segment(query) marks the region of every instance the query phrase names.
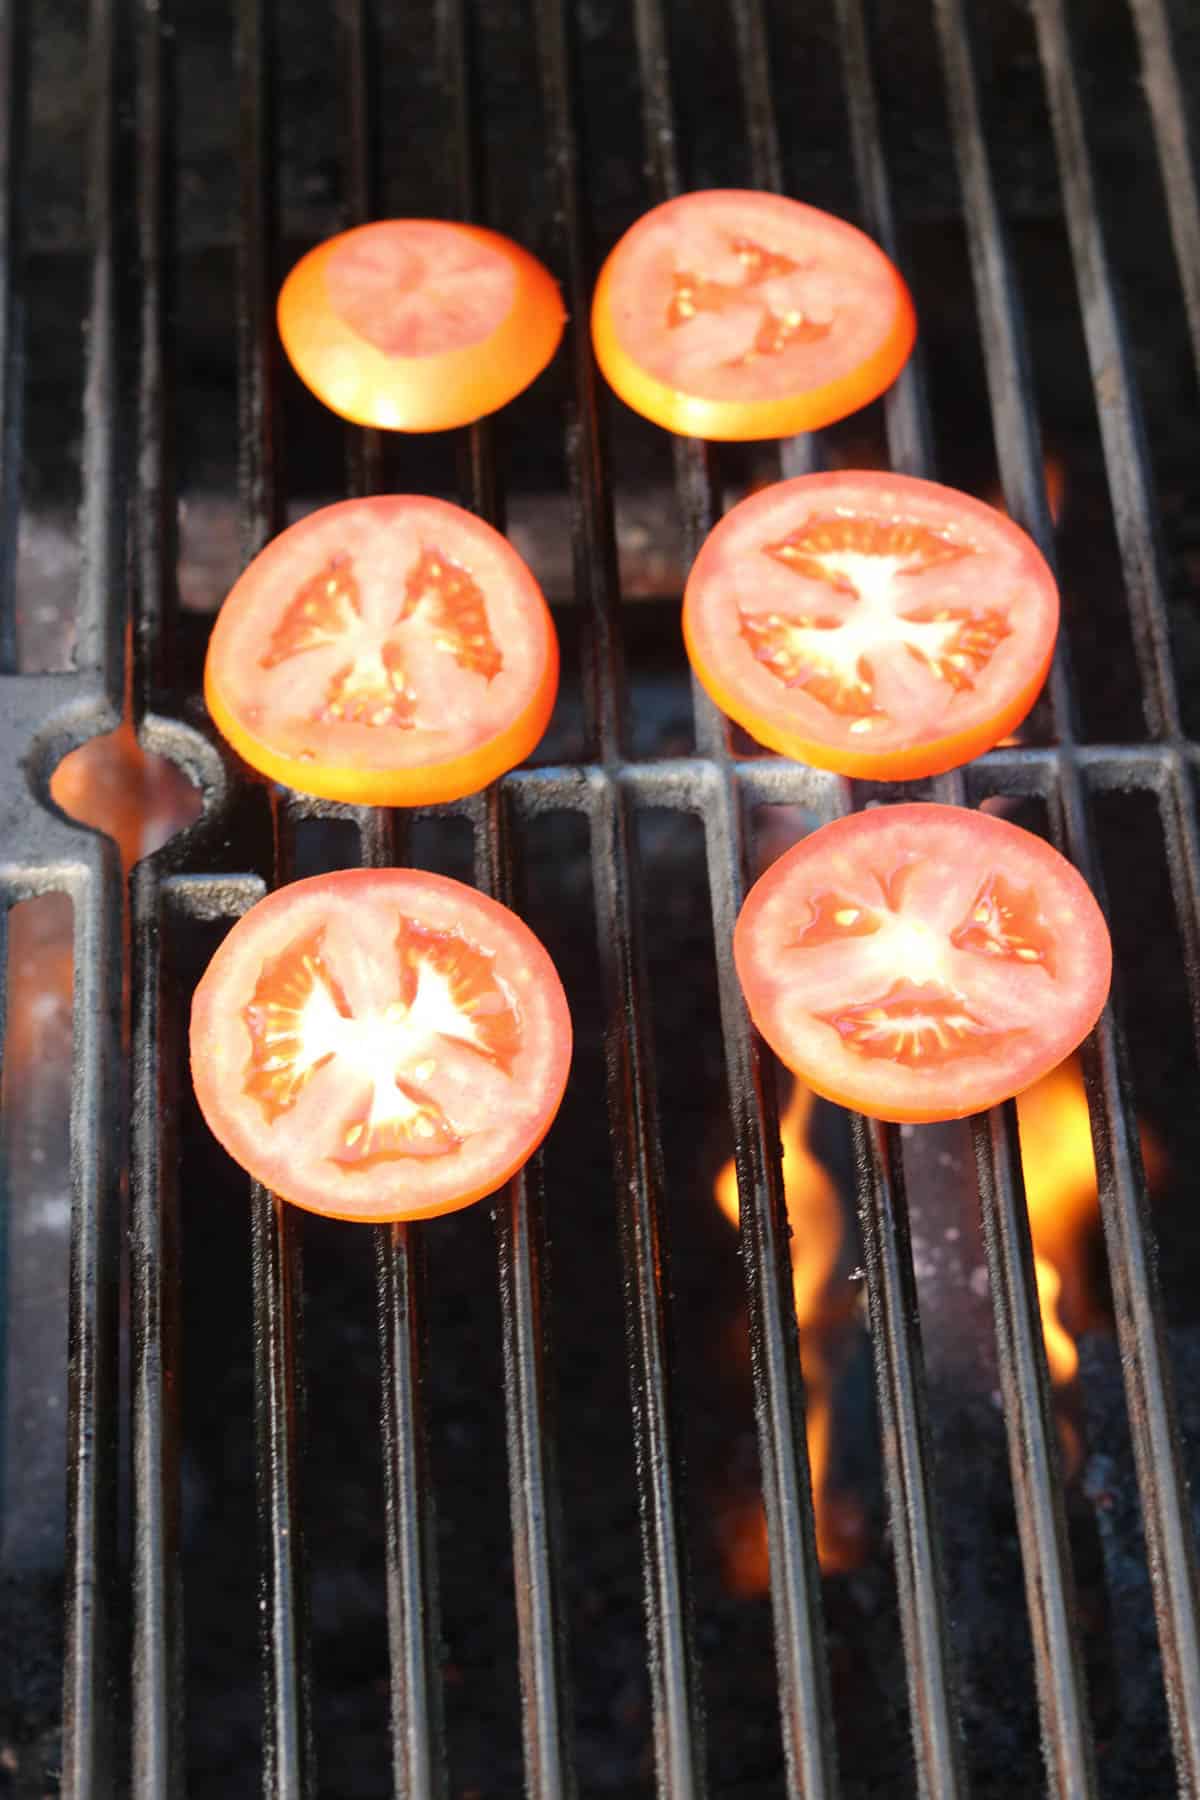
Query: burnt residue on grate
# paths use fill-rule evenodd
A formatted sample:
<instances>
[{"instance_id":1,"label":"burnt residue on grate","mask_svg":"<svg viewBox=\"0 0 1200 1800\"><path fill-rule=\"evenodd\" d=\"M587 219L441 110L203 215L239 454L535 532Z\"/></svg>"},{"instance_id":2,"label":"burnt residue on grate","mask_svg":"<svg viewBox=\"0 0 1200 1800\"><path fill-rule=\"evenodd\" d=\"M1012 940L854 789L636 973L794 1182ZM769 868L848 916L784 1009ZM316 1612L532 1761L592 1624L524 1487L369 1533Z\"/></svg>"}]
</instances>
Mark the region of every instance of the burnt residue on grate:
<instances>
[{"instance_id":1,"label":"burnt residue on grate","mask_svg":"<svg viewBox=\"0 0 1200 1800\"><path fill-rule=\"evenodd\" d=\"M1198 1242L1191 1203L1200 968L1194 728L1199 214L1189 111L1200 38L1176 0L786 7L771 0L377 7L372 0L94 0L89 13L0 4L0 707L6 763L0 836L5 906L59 889L72 901L41 1014L14 979L5 1082L3 1530L0 1794L640 1795L1150 1795L1200 1786L1200 1655L1194 1582ZM943 800L1018 808L1106 893L1118 959L1114 1004L1081 1062L1100 1176L1063 1301L1080 1375L1050 1392L1012 1110L940 1131L875 1130L822 1106L806 1126L821 1175L790 1239L775 1129L790 1095L747 1028L726 946L746 880L806 828L884 795L762 757L693 694L678 638L678 588L704 529L746 487L811 467L891 464L1002 502L1056 560L1064 591L1065 650L1023 740L924 790ZM189 991L229 922L271 884L326 867L397 860L445 870L516 901L559 963L577 1022L577 1061L561 1119L535 1166L492 1204L421 1227L363 1231L299 1217L247 1183L202 1129L185 1075ZM343 492L442 492L508 527L551 595L564 648L563 698L535 762L477 801L413 820L292 800L249 779L215 745L198 696L208 620L236 570L283 521ZM597 260L638 212L681 185L775 185L862 223L902 262L922 314L920 353L888 399L812 441L713 449L672 441L608 400L591 367L585 316ZM347 430L283 366L272 322L277 280L301 249L358 218L408 213L479 218L530 245L562 280L572 324L553 368L499 419L420 441ZM117 853L46 809L48 776L64 749L118 722L126 685L140 739L204 787L205 817L133 871L123 939ZM69 1147L26 1100L30 1047L73 1012ZM66 1417L62 1507L36 1514L46 1457L24 1456L37 1402ZM24 1225L43 1214L69 1226L70 1262L39 1289ZM806 1233L828 1245L823 1289L794 1316ZM713 1198L735 1150L743 1196L740 1234Z\"/></svg>"}]
</instances>

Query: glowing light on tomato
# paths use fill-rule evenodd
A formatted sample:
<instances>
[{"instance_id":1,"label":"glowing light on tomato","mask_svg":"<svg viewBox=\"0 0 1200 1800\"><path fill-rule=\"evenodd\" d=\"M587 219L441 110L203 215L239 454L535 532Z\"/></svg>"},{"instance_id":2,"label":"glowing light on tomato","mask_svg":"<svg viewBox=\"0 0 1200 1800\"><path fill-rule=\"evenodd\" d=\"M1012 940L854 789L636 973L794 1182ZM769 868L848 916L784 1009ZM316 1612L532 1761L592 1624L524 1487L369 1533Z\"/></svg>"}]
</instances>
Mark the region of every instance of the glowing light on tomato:
<instances>
[{"instance_id":1,"label":"glowing light on tomato","mask_svg":"<svg viewBox=\"0 0 1200 1800\"><path fill-rule=\"evenodd\" d=\"M799 477L761 490L732 509L710 533L689 575L683 611L684 641L698 678L718 706L763 744L808 764L870 779L910 779L955 768L997 743L1026 717L1045 681L1058 632L1059 598L1053 575L1030 538L1006 517L968 496L932 483L873 471Z\"/></svg>"},{"instance_id":2,"label":"glowing light on tomato","mask_svg":"<svg viewBox=\"0 0 1200 1800\"><path fill-rule=\"evenodd\" d=\"M389 220L359 226L314 248L290 272L279 295L278 324L285 350L302 380L330 409L360 424L406 431L441 430L470 423L508 403L534 380L554 355L566 320L556 283L542 264L509 239L471 224L425 220Z\"/></svg>"},{"instance_id":3,"label":"glowing light on tomato","mask_svg":"<svg viewBox=\"0 0 1200 1800\"><path fill-rule=\"evenodd\" d=\"M234 925L197 986L191 1018L191 1065L198 1103L215 1136L245 1169L284 1198L312 1211L358 1220L417 1218L460 1208L501 1186L540 1144L558 1109L570 1064L572 1033L566 998L551 959L529 928L511 911L457 882L415 870L349 870L300 881L269 895Z\"/></svg>"}]
</instances>

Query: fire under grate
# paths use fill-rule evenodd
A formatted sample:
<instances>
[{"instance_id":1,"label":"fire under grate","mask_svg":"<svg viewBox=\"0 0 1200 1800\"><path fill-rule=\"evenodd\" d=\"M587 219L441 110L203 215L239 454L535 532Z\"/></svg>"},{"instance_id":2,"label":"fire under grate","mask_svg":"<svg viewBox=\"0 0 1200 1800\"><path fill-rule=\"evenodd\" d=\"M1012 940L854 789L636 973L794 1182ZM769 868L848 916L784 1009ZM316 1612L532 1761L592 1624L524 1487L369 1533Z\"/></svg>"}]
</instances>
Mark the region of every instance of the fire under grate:
<instances>
[{"instance_id":1,"label":"fire under grate","mask_svg":"<svg viewBox=\"0 0 1200 1800\"><path fill-rule=\"evenodd\" d=\"M669 476L640 529L684 568L714 520L748 483L850 460L864 440L898 470L966 484L936 336L873 411L865 440L835 431L747 456L694 442L651 442L598 391L585 322L600 243L635 212L701 180L798 191L809 170L906 270L911 229L898 197L920 144L898 146L891 65L909 10L833 0L800 53L803 23L759 0L707 4L694 20L660 0L567 11L545 0L507 18L441 0L427 17L341 0L318 20L307 8L238 0L202 81L202 8L92 0L77 592L68 656L29 651L38 321L38 71L60 27L51 16L0 5L0 726L9 759L1 830L5 903L66 893L74 911L62 1737L33 1747L35 1702L15 1681L4 1696L0 1793L1051 1795L1200 1792L1200 1664L1189 1412L1177 1423L1175 1381L1192 1367L1168 1340L1137 1114L1146 1103L1117 1016L1135 1010L1136 965L1121 970L1111 1008L1083 1051L1117 1361L1090 1374L1120 1424L1116 1497L1063 1475L1012 1104L971 1124L983 1290L1009 1466L997 1472L1021 1616L1007 1635L983 1632L978 1610L1000 1608L1001 1575L962 1623L972 1482L938 1467L964 1454L931 1420L938 1285L924 1276L913 1146L896 1129L850 1119L845 1190L857 1205L876 1423L859 1426L883 1492L874 1562L854 1590L818 1568L774 1072L748 1025L725 946L772 817L812 824L886 796L755 752L683 680L668 608L627 602L629 487ZM1200 367L1200 203L1179 58L1200 49L1166 0L970 17L963 0L934 0L921 29L942 108L928 128L956 218L996 494L1054 562L1058 544L1026 324L1041 300L1023 280L986 124L1008 32L1022 35L1051 170L1030 121L1029 181L1049 185L1092 406L1133 729L1095 729L1086 610L1068 605L1068 637L1027 740L904 794L1024 807L1103 896L1109 802L1138 806L1190 1036L1200 1028L1200 844L1179 571L1187 522L1166 543L1144 422L1145 347L1125 334L1095 152L1092 52L1129 40L1146 90L1141 128L1160 172L1139 201L1178 267L1164 308L1184 349L1181 439L1193 454ZM318 867L428 860L517 900L556 951L580 1024L582 1057L557 1139L478 1220L344 1233L301 1219L260 1188L250 1192L200 1138L183 1055L190 983L228 923L270 887ZM430 486L501 524L530 518L536 548L570 555L552 598L574 663L551 757L516 771L484 796L415 818L304 801L250 781L222 756L197 699L205 615L185 602L204 519L223 522L236 563L301 509L336 495ZM430 448L319 422L288 382L274 332L274 294L313 216L328 229L374 216L421 211L487 222L540 248L562 283L572 321L547 391ZM743 1274L740 1386L752 1485L765 1510L770 1580L745 1639L736 1605L710 1603L694 1451L703 1386L686 1308L704 1306L688 1210L710 1209L717 1154L679 1200L687 1084L667 1067L662 980L690 945L736 1148ZM204 790L203 818L138 864L125 907L115 846L43 803L62 754L119 722L127 697L145 749L171 759ZM200 504L210 433L179 321L236 337L236 498ZM236 170L211 147L207 179L231 211L229 258L189 253L197 213L180 144L210 107L236 117ZM567 1369L565 1291L588 1322L587 1270L572 1269L573 1208L610 1298L624 1363ZM844 168L830 168L807 140L807 83L847 144ZM1097 1590L1120 1657L1139 1644L1145 1668L1104 1672ZM1107 1507L1142 1575L1115 1592ZM589 1503L610 1456L632 1505ZM846 1640L881 1641L868 1680ZM483 1584L477 1645L464 1583ZM256 1649L261 1683L248 1700L243 1660ZM362 1458L343 1489L327 1466Z\"/></svg>"}]
</instances>

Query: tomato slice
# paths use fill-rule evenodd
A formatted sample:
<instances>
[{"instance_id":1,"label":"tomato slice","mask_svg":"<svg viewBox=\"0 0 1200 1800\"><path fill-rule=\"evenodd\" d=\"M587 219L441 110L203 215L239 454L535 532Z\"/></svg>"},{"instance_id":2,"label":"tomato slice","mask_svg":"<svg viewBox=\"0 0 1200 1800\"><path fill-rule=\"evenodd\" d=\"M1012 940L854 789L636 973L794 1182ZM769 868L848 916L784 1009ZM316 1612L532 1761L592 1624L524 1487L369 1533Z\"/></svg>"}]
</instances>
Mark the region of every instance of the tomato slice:
<instances>
[{"instance_id":1,"label":"tomato slice","mask_svg":"<svg viewBox=\"0 0 1200 1800\"><path fill-rule=\"evenodd\" d=\"M1054 576L1030 538L1005 516L967 495L932 483L885 473L844 472L800 477L762 490L733 508L708 536L688 578L683 611L684 640L696 675L717 705L761 743L797 760L848 775L883 780L916 778L957 767L1000 741L1027 715L1045 681L1057 636L1060 603Z\"/></svg>"},{"instance_id":2,"label":"tomato slice","mask_svg":"<svg viewBox=\"0 0 1200 1800\"><path fill-rule=\"evenodd\" d=\"M205 696L216 726L244 759L261 772L299 791L352 803L407 805L438 803L476 791L525 758L541 740L558 692L558 645L549 611L531 572L505 539L478 518L448 503L424 497L389 496L344 501L311 514L276 537L246 569L223 604L211 635L205 670Z\"/></svg>"},{"instance_id":3,"label":"tomato slice","mask_svg":"<svg viewBox=\"0 0 1200 1800\"><path fill-rule=\"evenodd\" d=\"M593 301L592 328L596 358L608 382L628 405L671 432L713 439L763 439L817 429L864 406L890 386L909 356L917 329L911 298L898 272L875 243L847 222L794 200L759 191L713 190L680 195L645 214L622 237L602 268Z\"/></svg>"},{"instance_id":4,"label":"tomato slice","mask_svg":"<svg viewBox=\"0 0 1200 1800\"><path fill-rule=\"evenodd\" d=\"M1086 883L1065 859L1033 834L993 816L955 807L915 804L876 808L820 828L781 857L750 890L734 932L734 958L750 1016L782 1061L825 1097L886 1121L929 1121L967 1116L1020 1092L1065 1059L1093 1027L1108 994L1112 951L1104 918Z\"/></svg>"},{"instance_id":5,"label":"tomato slice","mask_svg":"<svg viewBox=\"0 0 1200 1800\"><path fill-rule=\"evenodd\" d=\"M246 1171L283 1197L313 1212L366 1221L424 1217L458 1209L495 1190L527 1160L551 1126L564 1092L572 1049L571 1019L561 983L545 947L513 912L457 881L414 870L350 870L303 880L272 893L234 924L196 987L191 1018L191 1066L198 1104L215 1136Z\"/></svg>"},{"instance_id":6,"label":"tomato slice","mask_svg":"<svg viewBox=\"0 0 1200 1800\"><path fill-rule=\"evenodd\" d=\"M508 403L534 380L554 355L566 321L559 290L548 269L514 242L477 226L431 220L389 220L358 227L316 246L289 273L278 298L278 326L285 349L300 378L330 409L360 424L407 431L439 430L470 423Z\"/></svg>"}]
</instances>

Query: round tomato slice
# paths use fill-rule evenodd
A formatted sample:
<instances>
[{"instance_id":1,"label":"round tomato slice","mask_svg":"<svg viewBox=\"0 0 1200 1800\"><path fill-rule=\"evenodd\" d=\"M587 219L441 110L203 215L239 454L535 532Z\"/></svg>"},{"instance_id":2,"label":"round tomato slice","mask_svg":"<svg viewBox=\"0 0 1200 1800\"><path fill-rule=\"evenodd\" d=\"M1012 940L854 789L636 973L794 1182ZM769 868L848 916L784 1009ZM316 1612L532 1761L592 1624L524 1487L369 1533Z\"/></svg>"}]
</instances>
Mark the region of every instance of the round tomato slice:
<instances>
[{"instance_id":1,"label":"round tomato slice","mask_svg":"<svg viewBox=\"0 0 1200 1800\"><path fill-rule=\"evenodd\" d=\"M419 1218L458 1209L499 1188L531 1155L553 1122L565 1088L572 1048L571 1020L561 982L544 946L514 913L459 882L414 870L350 870L299 881L267 896L232 927L196 988L191 1017L191 1067L198 1103L216 1138L250 1174L284 1198L313 1212L365 1221Z\"/></svg>"},{"instance_id":2,"label":"round tomato slice","mask_svg":"<svg viewBox=\"0 0 1200 1800\"><path fill-rule=\"evenodd\" d=\"M1003 515L969 496L929 482L885 473L844 472L800 477L762 490L733 508L708 536L688 578L683 611L684 640L696 675L717 705L761 743L791 758L847 775L882 780L917 778L959 766L1003 739L1028 714L1048 674L1058 629L1059 597L1053 574L1029 537Z\"/></svg>"},{"instance_id":3,"label":"round tomato slice","mask_svg":"<svg viewBox=\"0 0 1200 1800\"><path fill-rule=\"evenodd\" d=\"M872 1116L893 1121L930 1121L966 1116L1021 1092L1066 1058L1092 1028L1108 996L1112 949L1103 915L1082 877L1041 839L997 817L954 807L917 804L882 807L826 825L793 847L760 878L746 899L734 932L735 964L752 1019L783 1062L825 1097Z\"/></svg>"},{"instance_id":4,"label":"round tomato slice","mask_svg":"<svg viewBox=\"0 0 1200 1800\"><path fill-rule=\"evenodd\" d=\"M601 271L593 303L592 328L596 358L608 382L627 404L657 424L679 434L722 440L771 438L817 429L864 406L890 386L910 354L917 329L912 303L903 279L877 245L849 223L794 200L759 191L715 190L684 194L644 214L619 241Z\"/></svg>"},{"instance_id":5,"label":"round tomato slice","mask_svg":"<svg viewBox=\"0 0 1200 1800\"><path fill-rule=\"evenodd\" d=\"M528 756L547 728L557 692L558 646L550 613L532 574L507 541L478 518L448 503L424 497L389 496L344 501L311 514L276 537L246 569L221 607L209 642L204 691L213 720L231 745L257 770L301 792L352 803L414 806L455 799L480 789Z\"/></svg>"},{"instance_id":6,"label":"round tomato slice","mask_svg":"<svg viewBox=\"0 0 1200 1800\"><path fill-rule=\"evenodd\" d=\"M469 423L502 407L531 383L553 357L566 319L557 285L544 266L514 242L482 228L459 223L423 220L390 220L360 226L314 247L292 270L279 293L278 326L287 355L303 381L330 409L360 424L406 431L440 430Z\"/></svg>"}]
</instances>

